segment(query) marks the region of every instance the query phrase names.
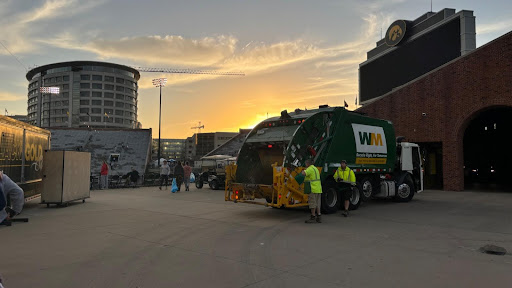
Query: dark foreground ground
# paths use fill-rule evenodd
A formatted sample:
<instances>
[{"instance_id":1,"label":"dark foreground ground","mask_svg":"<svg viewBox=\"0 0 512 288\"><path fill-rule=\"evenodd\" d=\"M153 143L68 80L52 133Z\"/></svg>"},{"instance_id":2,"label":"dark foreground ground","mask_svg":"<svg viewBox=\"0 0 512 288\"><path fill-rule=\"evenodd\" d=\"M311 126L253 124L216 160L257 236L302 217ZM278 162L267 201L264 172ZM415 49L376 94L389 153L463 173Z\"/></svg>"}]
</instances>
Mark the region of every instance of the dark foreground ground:
<instances>
[{"instance_id":1,"label":"dark foreground ground","mask_svg":"<svg viewBox=\"0 0 512 288\"><path fill-rule=\"evenodd\" d=\"M498 256L479 253L478 249L485 244L495 244L512 252L512 193L428 191L419 195L410 203L395 203L388 201L374 201L366 204L346 218L336 215L325 215L322 224L305 224L307 210L285 210L223 201L223 192L205 189L173 194L153 188L94 191L85 204L77 203L65 208L46 207L33 202L27 204L23 215L30 217L30 222L17 224L11 227L0 227L1 250L0 272L7 287L261 287L510 287L512 280L512 255Z\"/></svg>"}]
</instances>

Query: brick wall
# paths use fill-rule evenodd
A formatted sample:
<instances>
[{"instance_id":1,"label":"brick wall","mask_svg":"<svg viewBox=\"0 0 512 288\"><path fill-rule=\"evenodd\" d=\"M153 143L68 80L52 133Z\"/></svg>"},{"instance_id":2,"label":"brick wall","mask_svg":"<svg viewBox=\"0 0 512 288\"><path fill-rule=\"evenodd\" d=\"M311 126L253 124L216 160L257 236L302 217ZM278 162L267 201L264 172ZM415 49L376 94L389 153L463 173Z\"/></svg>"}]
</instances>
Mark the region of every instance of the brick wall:
<instances>
[{"instance_id":1,"label":"brick wall","mask_svg":"<svg viewBox=\"0 0 512 288\"><path fill-rule=\"evenodd\" d=\"M369 116L390 120L395 124L396 135L405 136L409 142L442 142L443 156L443 181L445 190L454 190L459 191L464 189L463 156L463 139L465 130L470 121L481 112L492 107L505 106L512 107L512 31L474 51L447 64L390 93L378 100L358 109ZM421 115L426 112L426 116Z\"/></svg>"}]
</instances>

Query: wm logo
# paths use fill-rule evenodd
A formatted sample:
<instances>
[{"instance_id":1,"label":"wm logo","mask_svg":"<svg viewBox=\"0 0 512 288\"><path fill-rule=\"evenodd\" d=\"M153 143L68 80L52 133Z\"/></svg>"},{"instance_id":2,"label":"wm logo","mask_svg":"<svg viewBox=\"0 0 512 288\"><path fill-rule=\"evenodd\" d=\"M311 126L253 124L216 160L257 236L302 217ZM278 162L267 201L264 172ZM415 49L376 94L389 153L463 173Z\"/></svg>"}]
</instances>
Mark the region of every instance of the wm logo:
<instances>
[{"instance_id":1,"label":"wm logo","mask_svg":"<svg viewBox=\"0 0 512 288\"><path fill-rule=\"evenodd\" d=\"M359 133L360 143L363 145L370 145L379 146L383 146L383 143L381 134L376 133L360 132Z\"/></svg>"}]
</instances>

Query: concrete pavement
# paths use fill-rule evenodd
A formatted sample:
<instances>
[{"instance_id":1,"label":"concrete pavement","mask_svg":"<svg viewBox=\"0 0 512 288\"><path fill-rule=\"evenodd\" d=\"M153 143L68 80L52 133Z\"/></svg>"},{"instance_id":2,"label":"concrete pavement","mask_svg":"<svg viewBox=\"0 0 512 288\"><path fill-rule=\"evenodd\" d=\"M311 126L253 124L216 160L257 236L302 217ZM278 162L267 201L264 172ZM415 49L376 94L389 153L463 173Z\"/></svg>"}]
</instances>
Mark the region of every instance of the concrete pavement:
<instances>
[{"instance_id":1,"label":"concrete pavement","mask_svg":"<svg viewBox=\"0 0 512 288\"><path fill-rule=\"evenodd\" d=\"M410 203L396 203L389 201L372 201L363 205L348 218L337 215L324 215L322 224L304 224L309 212L305 209L275 209L254 205L223 202L223 191L213 191L207 188L172 194L154 187L145 188L93 191L85 204L78 202L65 208L47 208L34 202L27 203L23 215L31 218L29 223L17 223L10 227L0 227L1 253L0 274L4 277L4 287L330 287L506 287L512 283L512 255L496 256L479 253L478 249L487 244L496 244L512 252L512 194L505 193L428 191L419 195Z\"/></svg>"}]
</instances>

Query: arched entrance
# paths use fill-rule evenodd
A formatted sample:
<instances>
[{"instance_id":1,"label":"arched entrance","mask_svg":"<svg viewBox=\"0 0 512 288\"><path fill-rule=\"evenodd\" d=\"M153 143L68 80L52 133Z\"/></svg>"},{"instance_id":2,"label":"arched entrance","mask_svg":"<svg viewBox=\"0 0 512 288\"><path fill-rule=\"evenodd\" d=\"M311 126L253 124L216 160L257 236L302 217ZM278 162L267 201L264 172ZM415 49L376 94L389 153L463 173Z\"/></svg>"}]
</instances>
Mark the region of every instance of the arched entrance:
<instances>
[{"instance_id":1,"label":"arched entrance","mask_svg":"<svg viewBox=\"0 0 512 288\"><path fill-rule=\"evenodd\" d=\"M470 121L465 131L463 143L464 163L464 185L466 190L501 191L508 191L512 192L512 168L512 107L492 107L484 110L477 114L475 118Z\"/></svg>"}]
</instances>

